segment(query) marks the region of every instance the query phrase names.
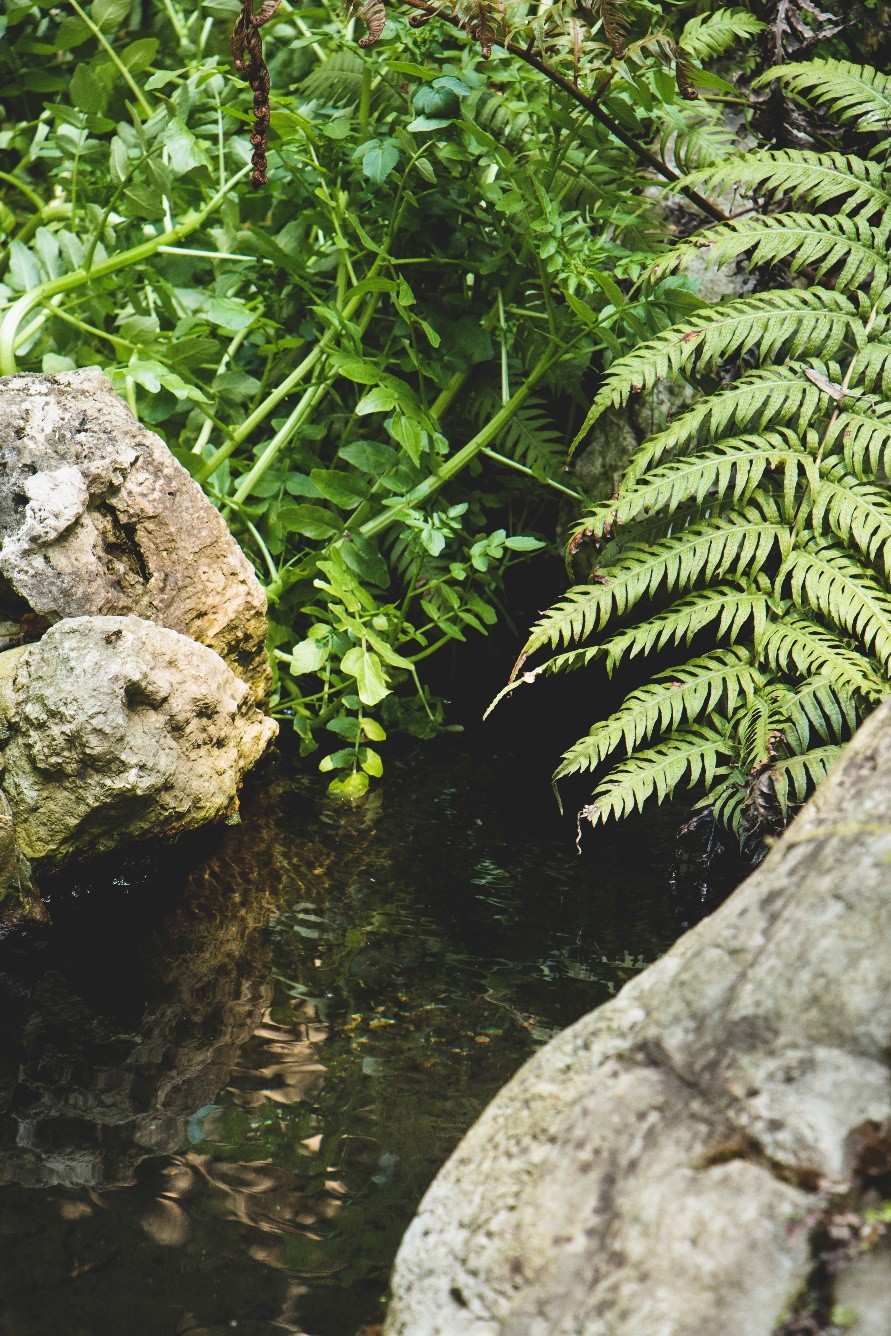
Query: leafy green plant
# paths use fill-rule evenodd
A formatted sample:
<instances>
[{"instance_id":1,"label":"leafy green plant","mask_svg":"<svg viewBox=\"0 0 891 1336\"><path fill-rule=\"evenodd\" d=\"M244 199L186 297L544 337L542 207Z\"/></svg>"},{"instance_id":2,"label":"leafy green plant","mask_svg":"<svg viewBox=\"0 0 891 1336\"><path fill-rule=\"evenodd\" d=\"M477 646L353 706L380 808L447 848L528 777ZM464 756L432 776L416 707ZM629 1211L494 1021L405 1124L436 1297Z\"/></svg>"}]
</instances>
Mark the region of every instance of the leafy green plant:
<instances>
[{"instance_id":1,"label":"leafy green plant","mask_svg":"<svg viewBox=\"0 0 891 1336\"><path fill-rule=\"evenodd\" d=\"M762 213L744 208L740 217L696 235L654 264L651 278L681 267L703 252L722 265L746 255L751 266L778 270L779 286L722 302L644 342L609 367L581 434L607 408L619 408L668 377L689 378L700 393L674 421L644 442L629 464L615 499L586 513L573 542L591 538L599 549L590 581L571 589L537 624L522 650L512 684L602 661L610 673L639 657L694 651L627 695L620 709L566 751L556 777L595 771L602 776L581 816L595 824L672 795L678 785L701 786L718 820L744 838L779 826L819 779L849 734L891 683L891 302L888 243L891 226L891 78L850 62L823 61L777 68L763 76L858 132L861 153L752 150L686 178L696 189L748 191L780 211ZM572 645L531 668L531 655Z\"/></svg>"},{"instance_id":2,"label":"leafy green plant","mask_svg":"<svg viewBox=\"0 0 891 1336\"><path fill-rule=\"evenodd\" d=\"M206 489L258 567L270 598L277 713L291 718L307 752L328 742L321 766L341 793L359 794L383 765L378 748L392 726L429 733L444 720L422 677L428 657L497 621L506 569L545 547L560 498L581 499L564 472L565 451L583 412L582 380L589 368L699 305L685 283L672 274L631 300L626 291L662 247L654 209L641 192L653 169L669 180L677 173L646 145L659 137L666 107L681 127L687 105L668 69L676 60L655 6L641 0L620 62L593 17L577 79L556 70L573 50L568 18L517 9L487 62L444 21L417 30L395 15L375 51L359 51L337 11L259 6L272 90L270 117L239 0L143 7L138 0L66 0L56 8L17 0L3 14L0 177L10 189L0 219L0 372L98 365ZM228 35L242 15L234 49L261 105L253 115L232 69ZM706 95L695 114L718 122ZM269 180L261 191L245 189L257 172Z\"/></svg>"}]
</instances>

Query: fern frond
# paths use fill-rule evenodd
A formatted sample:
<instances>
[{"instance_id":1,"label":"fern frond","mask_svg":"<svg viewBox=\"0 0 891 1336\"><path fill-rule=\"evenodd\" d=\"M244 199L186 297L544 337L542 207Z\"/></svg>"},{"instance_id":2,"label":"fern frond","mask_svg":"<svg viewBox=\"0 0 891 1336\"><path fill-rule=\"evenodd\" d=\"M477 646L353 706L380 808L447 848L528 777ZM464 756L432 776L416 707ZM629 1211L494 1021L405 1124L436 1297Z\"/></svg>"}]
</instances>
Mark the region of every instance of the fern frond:
<instances>
[{"instance_id":1,"label":"fern frond","mask_svg":"<svg viewBox=\"0 0 891 1336\"><path fill-rule=\"evenodd\" d=\"M598 16L601 22L605 38L615 60L622 60L625 55L625 37L627 33L627 21L622 13L618 0L584 0L585 6Z\"/></svg>"},{"instance_id":2,"label":"fern frond","mask_svg":"<svg viewBox=\"0 0 891 1336\"><path fill-rule=\"evenodd\" d=\"M891 77L871 67L837 59L823 59L805 64L788 64L772 67L755 81L755 86L764 86L775 81L780 83L786 92L808 103L826 110L837 120L845 124L854 124L859 131L880 131L891 128Z\"/></svg>"},{"instance_id":3,"label":"fern frond","mask_svg":"<svg viewBox=\"0 0 891 1336\"><path fill-rule=\"evenodd\" d=\"M868 391L880 390L884 398L891 398L891 335L887 328L887 322L880 322L880 328L875 333L875 339L859 348L852 359L849 374L849 382L851 386Z\"/></svg>"},{"instance_id":4,"label":"fern frond","mask_svg":"<svg viewBox=\"0 0 891 1336\"><path fill-rule=\"evenodd\" d=\"M810 750L802 755L793 756L777 762L771 769L771 779L776 799L782 814L786 817L792 804L800 805L823 780L842 750L840 745L827 744Z\"/></svg>"},{"instance_id":5,"label":"fern frond","mask_svg":"<svg viewBox=\"0 0 891 1336\"><path fill-rule=\"evenodd\" d=\"M640 809L652 796L659 803L671 797L679 783L691 788L701 781L708 787L721 760L731 755L731 747L725 735L714 729L700 726L678 731L667 741L621 760L596 788L589 803L581 809L579 816L596 825L610 818L620 818Z\"/></svg>"},{"instance_id":6,"label":"fern frond","mask_svg":"<svg viewBox=\"0 0 891 1336\"><path fill-rule=\"evenodd\" d=\"M660 674L649 683L629 694L618 711L604 721L594 725L587 735L567 750L554 775L555 780L574 774L594 770L621 744L630 754L657 732L674 731L716 711L720 705L727 715L734 710L741 696L748 698L762 686L762 676L752 664L746 650L736 649L719 650L690 661L681 667Z\"/></svg>"},{"instance_id":7,"label":"fern frond","mask_svg":"<svg viewBox=\"0 0 891 1336\"><path fill-rule=\"evenodd\" d=\"M576 440L580 439L604 410L623 406L633 393L652 389L660 380L695 368L707 372L721 362L748 351L763 363L782 356L787 360L807 353L832 358L859 320L855 305L845 296L832 290L816 288L808 290L773 291L735 300L696 313L692 320L678 324L640 345L611 367Z\"/></svg>"},{"instance_id":8,"label":"fern frond","mask_svg":"<svg viewBox=\"0 0 891 1336\"><path fill-rule=\"evenodd\" d=\"M816 483L815 463L790 432L774 431L763 435L751 434L720 441L710 450L670 461L631 479L625 478L617 500L605 504L583 519L584 527L597 537L602 534L604 524L621 526L649 511L676 509L688 500L702 501L716 489L723 503L745 504L768 470L785 470L788 488L794 492L799 468L812 474Z\"/></svg>"},{"instance_id":9,"label":"fern frond","mask_svg":"<svg viewBox=\"0 0 891 1336\"><path fill-rule=\"evenodd\" d=\"M703 106L696 111L686 110L682 113L667 103L661 110L662 128L659 143L660 156L665 160L673 163L680 172L686 173L724 159L738 148L738 137L722 117L710 108Z\"/></svg>"},{"instance_id":10,"label":"fern frond","mask_svg":"<svg viewBox=\"0 0 891 1336\"><path fill-rule=\"evenodd\" d=\"M886 477L891 476L891 404L874 400L863 407L855 405L837 414L826 435L826 451L832 451L842 445L845 464L857 479L875 478L882 472Z\"/></svg>"},{"instance_id":11,"label":"fern frond","mask_svg":"<svg viewBox=\"0 0 891 1336\"><path fill-rule=\"evenodd\" d=\"M738 759L744 771L747 775L759 769L771 759L776 739L782 735L783 727L788 718L788 707L794 696L793 691L783 683L768 682L760 692L752 695L736 713L730 723L737 741Z\"/></svg>"},{"instance_id":12,"label":"fern frond","mask_svg":"<svg viewBox=\"0 0 891 1336\"><path fill-rule=\"evenodd\" d=\"M763 30L764 24L743 9L721 7L713 13L695 16L686 23L679 38L679 45L695 60L704 61L720 57L738 41L750 40Z\"/></svg>"},{"instance_id":13,"label":"fern frond","mask_svg":"<svg viewBox=\"0 0 891 1336\"><path fill-rule=\"evenodd\" d=\"M492 445L544 477L552 478L562 472L566 454L565 437L555 424L553 418L539 398L532 396L514 412ZM484 386L474 397L470 412L474 420L487 421L496 415L501 406L501 399L490 386Z\"/></svg>"},{"instance_id":14,"label":"fern frond","mask_svg":"<svg viewBox=\"0 0 891 1336\"><path fill-rule=\"evenodd\" d=\"M843 690L836 688L828 678L818 678L799 687L786 707L787 723L783 730L784 742L789 751L801 755L809 749L814 735L824 742L839 742L851 734L856 726L857 712L852 698Z\"/></svg>"},{"instance_id":15,"label":"fern frond","mask_svg":"<svg viewBox=\"0 0 891 1336\"><path fill-rule=\"evenodd\" d=\"M838 636L810 618L787 611L781 621L771 621L757 641L760 656L774 670L787 676L797 675L806 678L823 674L838 683L844 684L849 691L876 702L885 695L886 687L875 666L867 656L853 648Z\"/></svg>"},{"instance_id":16,"label":"fern frond","mask_svg":"<svg viewBox=\"0 0 891 1336\"><path fill-rule=\"evenodd\" d=\"M798 606L830 619L837 628L859 638L878 659L886 670L891 666L891 600L878 581L861 563L834 545L814 543L811 547L793 550L785 562L778 581L788 580L791 597Z\"/></svg>"},{"instance_id":17,"label":"fern frond","mask_svg":"<svg viewBox=\"0 0 891 1336\"><path fill-rule=\"evenodd\" d=\"M706 251L717 264L727 264L748 251L751 265L770 265L784 262L792 273L808 268L819 281L836 268L835 280L843 289L867 287L876 295L888 288L891 271L887 257L891 215L875 229L863 216L782 213L774 215L746 217L713 228L685 246L677 247L657 262L652 271L654 275L684 267L694 255Z\"/></svg>"},{"instance_id":18,"label":"fern frond","mask_svg":"<svg viewBox=\"0 0 891 1336\"><path fill-rule=\"evenodd\" d=\"M891 502L887 490L859 481L850 475L839 460L824 466L819 483L813 491L811 523L815 532L820 533L824 523L843 540L850 538L868 559L883 566L886 578L891 582Z\"/></svg>"},{"instance_id":19,"label":"fern frond","mask_svg":"<svg viewBox=\"0 0 891 1336\"><path fill-rule=\"evenodd\" d=\"M750 632L756 643L762 633L772 610L772 601L766 592L755 588L738 588L731 585L718 585L711 588L694 592L676 601L663 611L655 613L638 625L619 632L598 647L605 657L607 670L611 675L619 663L642 654L648 655L672 645L691 642L696 635L716 622L714 633L716 640L737 641Z\"/></svg>"},{"instance_id":20,"label":"fern frond","mask_svg":"<svg viewBox=\"0 0 891 1336\"><path fill-rule=\"evenodd\" d=\"M756 150L734 156L688 174L680 184L709 193L737 190L745 194L763 194L769 198L788 197L792 202L817 207L844 203L845 213L870 217L891 208L891 193L884 168L877 162L836 152L819 153L807 150L784 149L772 151Z\"/></svg>"},{"instance_id":21,"label":"fern frond","mask_svg":"<svg viewBox=\"0 0 891 1336\"><path fill-rule=\"evenodd\" d=\"M732 385L699 399L684 413L662 431L647 439L634 453L628 465L623 482L631 485L669 454L678 454L697 447L704 436L716 445L721 445L733 428L743 431L760 431L769 425L786 427L799 436L815 417L821 404L821 393L814 381L808 378L803 365L794 363L788 366L761 369L747 373Z\"/></svg>"},{"instance_id":22,"label":"fern frond","mask_svg":"<svg viewBox=\"0 0 891 1336\"><path fill-rule=\"evenodd\" d=\"M576 642L601 629L610 617L624 615L644 597L683 588L701 576L707 579L749 569L761 569L776 548L785 557L793 539L787 526L767 520L759 509L749 507L685 529L683 533L657 541L648 547L630 546L600 578L600 583L575 587L539 620L524 647L514 677L525 659L542 647Z\"/></svg>"}]
</instances>

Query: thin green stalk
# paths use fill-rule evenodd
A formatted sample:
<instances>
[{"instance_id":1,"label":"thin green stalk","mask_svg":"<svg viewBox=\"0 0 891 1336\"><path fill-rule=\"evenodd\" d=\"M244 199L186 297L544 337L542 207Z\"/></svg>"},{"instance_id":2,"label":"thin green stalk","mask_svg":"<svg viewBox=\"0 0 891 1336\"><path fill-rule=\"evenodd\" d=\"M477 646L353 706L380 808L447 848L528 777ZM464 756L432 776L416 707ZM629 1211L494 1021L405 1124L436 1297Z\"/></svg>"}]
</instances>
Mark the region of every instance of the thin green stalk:
<instances>
[{"instance_id":1,"label":"thin green stalk","mask_svg":"<svg viewBox=\"0 0 891 1336\"><path fill-rule=\"evenodd\" d=\"M499 433L532 392L538 382L558 358L559 354L551 350L541 358L520 387L492 419L464 446L452 456L443 461L438 472L429 476L403 497L398 505L390 506L360 526L359 532L366 536L372 536L388 528L407 510L421 505L464 469Z\"/></svg>"},{"instance_id":2,"label":"thin green stalk","mask_svg":"<svg viewBox=\"0 0 891 1336\"><path fill-rule=\"evenodd\" d=\"M503 455L489 447L484 447L481 452L493 460L534 479L541 484L549 487L579 502L584 502L586 499L583 494L552 479L542 476L531 469L515 460Z\"/></svg>"},{"instance_id":3,"label":"thin green stalk","mask_svg":"<svg viewBox=\"0 0 891 1336\"><path fill-rule=\"evenodd\" d=\"M95 37L118 70L121 76L130 88L146 118L150 117L153 109L127 67L121 60L100 29L76 0L69 0L71 6Z\"/></svg>"},{"instance_id":4,"label":"thin green stalk","mask_svg":"<svg viewBox=\"0 0 891 1336\"><path fill-rule=\"evenodd\" d=\"M151 257L165 244L175 244L199 228L216 209L232 188L252 170L249 164L240 169L210 201L175 227L128 250L114 254L88 269L81 268L39 285L18 299L7 311L0 325L0 374L14 374L17 369L15 350L18 331L22 322L34 307L44 306L51 298L133 265L140 264Z\"/></svg>"},{"instance_id":5,"label":"thin green stalk","mask_svg":"<svg viewBox=\"0 0 891 1336\"><path fill-rule=\"evenodd\" d=\"M6 172L0 171L0 180L13 187L28 198L37 210L42 211L46 206L42 198L29 186L14 176Z\"/></svg>"},{"instance_id":6,"label":"thin green stalk","mask_svg":"<svg viewBox=\"0 0 891 1336\"><path fill-rule=\"evenodd\" d=\"M301 397L286 421L267 445L250 470L241 480L232 500L237 504L242 504L250 494L253 488L271 466L280 451L329 388L329 382L325 380L310 385Z\"/></svg>"}]
</instances>

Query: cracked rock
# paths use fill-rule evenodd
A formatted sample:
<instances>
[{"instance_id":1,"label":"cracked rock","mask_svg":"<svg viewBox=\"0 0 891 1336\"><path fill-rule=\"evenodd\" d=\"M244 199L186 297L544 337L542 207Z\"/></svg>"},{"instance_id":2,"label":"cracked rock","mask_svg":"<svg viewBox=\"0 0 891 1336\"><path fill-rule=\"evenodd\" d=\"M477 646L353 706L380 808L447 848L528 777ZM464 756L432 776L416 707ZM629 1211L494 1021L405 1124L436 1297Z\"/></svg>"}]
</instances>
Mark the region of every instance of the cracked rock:
<instances>
[{"instance_id":1,"label":"cracked rock","mask_svg":"<svg viewBox=\"0 0 891 1336\"><path fill-rule=\"evenodd\" d=\"M385 1336L716 1336L770 1336L805 1303L819 1268L813 1221L842 1194L852 1219L875 1203L876 1172L891 1173L891 1164L864 1166L855 1149L869 1129L888 1127L891 1116L891 934L888 929L891 882L891 699L866 722L822 787L761 866L726 903L612 999L553 1040L529 1061L486 1110L431 1186L402 1243L395 1266ZM891 1273L886 1250L822 1280L825 1320L836 1306L851 1311L858 1336L890 1331Z\"/></svg>"},{"instance_id":2,"label":"cracked rock","mask_svg":"<svg viewBox=\"0 0 891 1336\"><path fill-rule=\"evenodd\" d=\"M53 623L70 616L133 614L186 635L217 652L250 687L256 701L267 699L271 678L265 651L266 600L255 574L217 512L158 436L142 427L98 370L82 370L55 376L23 374L0 378L0 604L12 616L28 609Z\"/></svg>"}]
</instances>

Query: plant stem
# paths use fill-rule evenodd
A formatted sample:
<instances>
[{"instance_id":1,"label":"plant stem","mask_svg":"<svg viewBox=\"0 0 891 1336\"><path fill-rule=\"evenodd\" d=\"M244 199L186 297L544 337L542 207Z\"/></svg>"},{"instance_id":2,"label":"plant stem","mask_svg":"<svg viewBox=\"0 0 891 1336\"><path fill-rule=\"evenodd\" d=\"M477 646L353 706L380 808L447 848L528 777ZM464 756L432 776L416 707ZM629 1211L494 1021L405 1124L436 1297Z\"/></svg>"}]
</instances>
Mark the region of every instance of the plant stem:
<instances>
[{"instance_id":1,"label":"plant stem","mask_svg":"<svg viewBox=\"0 0 891 1336\"><path fill-rule=\"evenodd\" d=\"M0 374L14 374L17 370L15 349L19 327L31 310L38 306L44 306L51 298L133 265L140 264L156 253L163 244L175 244L199 228L216 209L232 188L252 170L249 164L240 169L210 201L175 227L130 249L113 255L89 268L81 268L41 284L19 298L7 311L0 325Z\"/></svg>"},{"instance_id":2,"label":"plant stem","mask_svg":"<svg viewBox=\"0 0 891 1336\"><path fill-rule=\"evenodd\" d=\"M93 21L76 0L69 0L71 6L92 33L103 48L133 93L143 114L148 118L152 113L152 108L127 67L121 60L98 26Z\"/></svg>"},{"instance_id":3,"label":"plant stem","mask_svg":"<svg viewBox=\"0 0 891 1336\"><path fill-rule=\"evenodd\" d=\"M390 506L360 526L359 531L366 536L372 536L384 530L397 520L404 511L422 504L459 473L489 445L532 392L537 383L558 358L558 353L550 351L543 355L520 387L491 420L464 446L452 456L443 461L438 472L429 476L403 497L397 505Z\"/></svg>"}]
</instances>

